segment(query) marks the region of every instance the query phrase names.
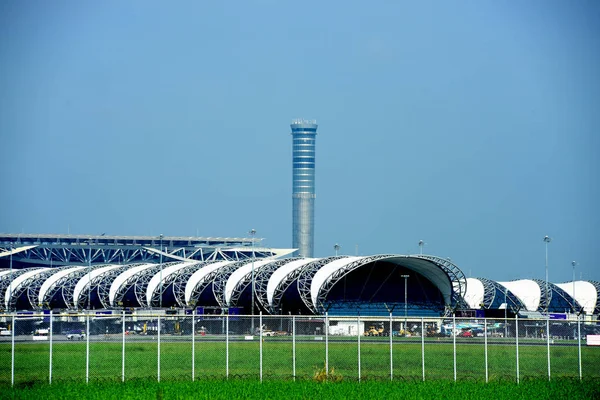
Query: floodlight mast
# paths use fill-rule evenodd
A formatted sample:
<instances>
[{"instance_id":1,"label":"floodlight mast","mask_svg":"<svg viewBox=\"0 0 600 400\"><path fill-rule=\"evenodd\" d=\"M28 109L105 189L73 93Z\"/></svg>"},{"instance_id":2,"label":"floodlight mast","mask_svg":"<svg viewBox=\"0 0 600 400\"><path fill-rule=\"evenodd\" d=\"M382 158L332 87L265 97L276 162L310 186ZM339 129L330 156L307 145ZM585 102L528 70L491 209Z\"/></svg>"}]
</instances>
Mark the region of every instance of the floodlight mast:
<instances>
[{"instance_id":1,"label":"floodlight mast","mask_svg":"<svg viewBox=\"0 0 600 400\"><path fill-rule=\"evenodd\" d=\"M574 302L576 302L575 293L575 267L577 264L577 262L576 261L572 261L573 272L572 283L572 297Z\"/></svg>"},{"instance_id":2,"label":"floodlight mast","mask_svg":"<svg viewBox=\"0 0 600 400\"><path fill-rule=\"evenodd\" d=\"M336 258L338 256L338 252L341 246L340 245L336 243L333 247L334 247L335 253Z\"/></svg>"},{"instance_id":3,"label":"floodlight mast","mask_svg":"<svg viewBox=\"0 0 600 400\"><path fill-rule=\"evenodd\" d=\"M159 234L160 242L160 259L159 264L160 262L159 283L159 287L160 287L159 291L160 295L159 300L159 308L163 309L162 308L162 299L163 295L162 278L163 258L163 234Z\"/></svg>"},{"instance_id":4,"label":"floodlight mast","mask_svg":"<svg viewBox=\"0 0 600 400\"><path fill-rule=\"evenodd\" d=\"M545 308L546 313L548 313L549 307L549 303L548 282L548 245L551 241L552 239L548 236L547 235L542 239L545 243L545 291L546 295Z\"/></svg>"},{"instance_id":5,"label":"floodlight mast","mask_svg":"<svg viewBox=\"0 0 600 400\"><path fill-rule=\"evenodd\" d=\"M251 329L251 334L254 334L254 302L255 280L255 272L254 267L255 259L254 242L256 233L256 229L251 229L249 233L251 234L252 238L252 256L251 279L251 314L252 318Z\"/></svg>"},{"instance_id":6,"label":"floodlight mast","mask_svg":"<svg viewBox=\"0 0 600 400\"><path fill-rule=\"evenodd\" d=\"M420 249L420 255L424 254L423 253L423 248L424 244L425 244L423 240L419 240L418 244Z\"/></svg>"}]
</instances>

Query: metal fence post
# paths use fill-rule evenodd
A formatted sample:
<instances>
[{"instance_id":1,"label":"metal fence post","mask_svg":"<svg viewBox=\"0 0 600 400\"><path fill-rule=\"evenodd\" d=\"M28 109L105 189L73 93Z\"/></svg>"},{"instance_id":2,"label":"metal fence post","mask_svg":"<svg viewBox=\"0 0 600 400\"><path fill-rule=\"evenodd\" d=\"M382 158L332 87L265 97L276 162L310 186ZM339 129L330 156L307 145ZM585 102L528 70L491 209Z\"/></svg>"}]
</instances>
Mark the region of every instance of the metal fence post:
<instances>
[{"instance_id":1,"label":"metal fence post","mask_svg":"<svg viewBox=\"0 0 600 400\"><path fill-rule=\"evenodd\" d=\"M453 329L452 333L453 337L453 361L454 381L458 380L457 379L457 375L456 352L456 325L455 314L453 311Z\"/></svg>"},{"instance_id":2,"label":"metal fence post","mask_svg":"<svg viewBox=\"0 0 600 400\"><path fill-rule=\"evenodd\" d=\"M486 318L484 318L484 348L485 368L485 380L487 384L489 381L488 359L488 341L487 326L488 322Z\"/></svg>"},{"instance_id":3,"label":"metal fence post","mask_svg":"<svg viewBox=\"0 0 600 400\"><path fill-rule=\"evenodd\" d=\"M14 386L14 382L15 378L14 374L15 366L15 335L16 321L14 313L12 317L11 336L11 386Z\"/></svg>"},{"instance_id":4,"label":"metal fence post","mask_svg":"<svg viewBox=\"0 0 600 400\"><path fill-rule=\"evenodd\" d=\"M53 383L52 382L52 371L53 363L52 365L53 357L53 314L52 310L50 310L50 314L49 339L49 384Z\"/></svg>"},{"instance_id":5,"label":"metal fence post","mask_svg":"<svg viewBox=\"0 0 600 400\"><path fill-rule=\"evenodd\" d=\"M519 365L520 367L519 352L519 328L518 317L518 313L516 313L515 316L515 327L516 347L516 373L517 383L520 383L520 372Z\"/></svg>"},{"instance_id":6,"label":"metal fence post","mask_svg":"<svg viewBox=\"0 0 600 400\"><path fill-rule=\"evenodd\" d=\"M226 377L228 380L229 376L229 314L227 314L226 317ZM254 335L254 332L251 332L251 335ZM253 317L252 316L252 321L254 321Z\"/></svg>"},{"instance_id":7,"label":"metal fence post","mask_svg":"<svg viewBox=\"0 0 600 400\"><path fill-rule=\"evenodd\" d=\"M195 381L195 328L196 310L194 309L192 313L192 381Z\"/></svg>"},{"instance_id":8,"label":"metal fence post","mask_svg":"<svg viewBox=\"0 0 600 400\"><path fill-rule=\"evenodd\" d=\"M425 318L421 317L421 340L422 344L421 348L422 368L422 380L425 381L425 342L424 319Z\"/></svg>"},{"instance_id":9,"label":"metal fence post","mask_svg":"<svg viewBox=\"0 0 600 400\"><path fill-rule=\"evenodd\" d=\"M122 314L122 382L126 381L125 380L125 312L123 309Z\"/></svg>"},{"instance_id":10,"label":"metal fence post","mask_svg":"<svg viewBox=\"0 0 600 400\"><path fill-rule=\"evenodd\" d=\"M392 319L392 312L390 312L389 333L390 342L389 340L390 348L390 379L392 382L393 378L393 340Z\"/></svg>"},{"instance_id":11,"label":"metal fence post","mask_svg":"<svg viewBox=\"0 0 600 400\"><path fill-rule=\"evenodd\" d=\"M157 350L157 381L160 382L160 373L161 361L160 357L161 333L161 326L160 315L158 315L157 318L157 345L158 343Z\"/></svg>"},{"instance_id":12,"label":"metal fence post","mask_svg":"<svg viewBox=\"0 0 600 400\"><path fill-rule=\"evenodd\" d=\"M328 320L328 313L326 310L325 315L325 360L326 376L328 379L329 371L329 366L328 368L329 362L329 356L328 349L329 351L328 344L328 327L329 329Z\"/></svg>"},{"instance_id":13,"label":"metal fence post","mask_svg":"<svg viewBox=\"0 0 600 400\"><path fill-rule=\"evenodd\" d=\"M581 319L579 314L577 315L578 333L578 353L579 373L579 377L581 381L582 379L582 367L581 346Z\"/></svg>"},{"instance_id":14,"label":"metal fence post","mask_svg":"<svg viewBox=\"0 0 600 400\"><path fill-rule=\"evenodd\" d=\"M546 329L547 343L547 357L548 377L549 382L551 379L551 371L550 350L550 323L549 325L550 318L548 314L546 319L547 325Z\"/></svg>"},{"instance_id":15,"label":"metal fence post","mask_svg":"<svg viewBox=\"0 0 600 400\"><path fill-rule=\"evenodd\" d=\"M294 315L292 318L292 344L293 372L293 379L295 382L296 378L296 320Z\"/></svg>"},{"instance_id":16,"label":"metal fence post","mask_svg":"<svg viewBox=\"0 0 600 400\"><path fill-rule=\"evenodd\" d=\"M357 318L357 352L358 372L358 380L360 383L361 379L361 342L360 321L360 314Z\"/></svg>"},{"instance_id":17,"label":"metal fence post","mask_svg":"<svg viewBox=\"0 0 600 400\"><path fill-rule=\"evenodd\" d=\"M53 333L52 326L52 310L50 310L50 367L48 373L48 383L52 384L52 338L54 331Z\"/></svg>"},{"instance_id":18,"label":"metal fence post","mask_svg":"<svg viewBox=\"0 0 600 400\"><path fill-rule=\"evenodd\" d=\"M260 382L262 382L263 376L263 326L262 311L260 311L259 315L260 333L259 354L259 368Z\"/></svg>"},{"instance_id":19,"label":"metal fence post","mask_svg":"<svg viewBox=\"0 0 600 400\"><path fill-rule=\"evenodd\" d=\"M86 383L89 383L89 343L90 336L89 315L89 309L86 314Z\"/></svg>"}]
</instances>

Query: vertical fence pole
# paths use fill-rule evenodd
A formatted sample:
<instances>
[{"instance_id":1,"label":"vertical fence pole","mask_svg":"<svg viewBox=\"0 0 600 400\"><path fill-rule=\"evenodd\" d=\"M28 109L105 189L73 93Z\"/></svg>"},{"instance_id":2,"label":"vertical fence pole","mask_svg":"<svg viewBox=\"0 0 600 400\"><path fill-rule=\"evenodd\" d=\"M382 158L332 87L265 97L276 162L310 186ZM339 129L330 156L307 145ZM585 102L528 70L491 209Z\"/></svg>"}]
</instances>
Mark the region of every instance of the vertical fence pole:
<instances>
[{"instance_id":1,"label":"vertical fence pole","mask_svg":"<svg viewBox=\"0 0 600 400\"><path fill-rule=\"evenodd\" d=\"M292 348L293 368L293 379L295 382L296 378L296 320L294 315L292 318Z\"/></svg>"},{"instance_id":2,"label":"vertical fence pole","mask_svg":"<svg viewBox=\"0 0 600 400\"><path fill-rule=\"evenodd\" d=\"M579 372L579 377L581 381L582 379L582 367L581 346L581 322L580 315L577 316L578 332L578 352Z\"/></svg>"},{"instance_id":3,"label":"vertical fence pole","mask_svg":"<svg viewBox=\"0 0 600 400\"><path fill-rule=\"evenodd\" d=\"M195 379L195 328L196 310L194 309L192 313L192 381L196 380Z\"/></svg>"},{"instance_id":4,"label":"vertical fence pole","mask_svg":"<svg viewBox=\"0 0 600 400\"><path fill-rule=\"evenodd\" d=\"M259 316L260 333L259 354L259 368L260 382L262 382L263 378L263 326L262 311L260 311Z\"/></svg>"},{"instance_id":5,"label":"vertical fence pole","mask_svg":"<svg viewBox=\"0 0 600 400\"><path fill-rule=\"evenodd\" d=\"M488 360L488 344L487 323L488 325L487 319L484 318L484 348L485 368L485 380L487 384L489 381Z\"/></svg>"},{"instance_id":6,"label":"vertical fence pole","mask_svg":"<svg viewBox=\"0 0 600 400\"><path fill-rule=\"evenodd\" d=\"M516 374L517 382L519 385L520 381L519 356L519 328L518 317L518 313L516 313L515 316L515 328L516 348Z\"/></svg>"},{"instance_id":7,"label":"vertical fence pole","mask_svg":"<svg viewBox=\"0 0 600 400\"><path fill-rule=\"evenodd\" d=\"M53 383L52 382L53 356L53 314L52 310L50 310L50 314L49 339L49 384Z\"/></svg>"},{"instance_id":8,"label":"vertical fence pole","mask_svg":"<svg viewBox=\"0 0 600 400\"><path fill-rule=\"evenodd\" d=\"M122 313L122 382L126 381L125 380L125 310L123 310Z\"/></svg>"},{"instance_id":9,"label":"vertical fence pole","mask_svg":"<svg viewBox=\"0 0 600 400\"><path fill-rule=\"evenodd\" d=\"M11 336L11 386L14 386L14 382L15 358L15 330L16 326L15 325L16 321L14 313L12 317Z\"/></svg>"},{"instance_id":10,"label":"vertical fence pole","mask_svg":"<svg viewBox=\"0 0 600 400\"><path fill-rule=\"evenodd\" d=\"M90 336L89 315L89 311L88 309L86 316L86 383L90 382L89 381L89 342Z\"/></svg>"},{"instance_id":11,"label":"vertical fence pole","mask_svg":"<svg viewBox=\"0 0 600 400\"><path fill-rule=\"evenodd\" d=\"M547 316L546 323L547 348L547 359L548 375L548 379L550 382L551 378L550 349L550 326L549 322L550 318L548 314Z\"/></svg>"},{"instance_id":12,"label":"vertical fence pole","mask_svg":"<svg viewBox=\"0 0 600 400\"><path fill-rule=\"evenodd\" d=\"M456 354L456 325L455 314L453 311L453 328L452 332L453 340L453 361L454 381L458 380L457 379L457 375Z\"/></svg>"},{"instance_id":13,"label":"vertical fence pole","mask_svg":"<svg viewBox=\"0 0 600 400\"><path fill-rule=\"evenodd\" d=\"M329 371L329 360L328 335L328 326L329 328L328 319L328 313L326 310L325 317L325 360L326 376L328 379Z\"/></svg>"},{"instance_id":14,"label":"vertical fence pole","mask_svg":"<svg viewBox=\"0 0 600 400\"><path fill-rule=\"evenodd\" d=\"M226 377L228 380L229 376L229 314L227 314L226 317ZM252 316L252 326L254 320ZM251 335L254 335L254 332L251 332Z\"/></svg>"},{"instance_id":15,"label":"vertical fence pole","mask_svg":"<svg viewBox=\"0 0 600 400\"><path fill-rule=\"evenodd\" d=\"M160 360L161 351L160 353L161 339L161 324L160 315L158 315L157 318L157 381L160 382L161 358Z\"/></svg>"},{"instance_id":16,"label":"vertical fence pole","mask_svg":"<svg viewBox=\"0 0 600 400\"><path fill-rule=\"evenodd\" d=\"M390 379L392 382L393 378L393 344L392 340L393 340L392 319L392 312L390 312L389 330L389 334L390 342L389 340L390 350Z\"/></svg>"},{"instance_id":17,"label":"vertical fence pole","mask_svg":"<svg viewBox=\"0 0 600 400\"><path fill-rule=\"evenodd\" d=\"M425 318L421 317L421 338L422 344L421 348L422 368L422 380L425 381L425 336L424 323L424 319Z\"/></svg>"},{"instance_id":18,"label":"vertical fence pole","mask_svg":"<svg viewBox=\"0 0 600 400\"><path fill-rule=\"evenodd\" d=\"M360 319L360 314L357 318L357 352L358 372L358 380L360 383L361 379L361 340Z\"/></svg>"}]
</instances>

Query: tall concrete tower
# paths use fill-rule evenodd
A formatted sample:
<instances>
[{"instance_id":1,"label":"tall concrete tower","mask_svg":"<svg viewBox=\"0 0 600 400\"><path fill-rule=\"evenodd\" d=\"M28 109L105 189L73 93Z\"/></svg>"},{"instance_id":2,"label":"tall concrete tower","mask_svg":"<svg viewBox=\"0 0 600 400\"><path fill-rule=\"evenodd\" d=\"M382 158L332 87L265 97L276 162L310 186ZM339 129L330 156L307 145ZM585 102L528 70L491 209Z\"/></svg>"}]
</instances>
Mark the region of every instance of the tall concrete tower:
<instances>
[{"instance_id":1,"label":"tall concrete tower","mask_svg":"<svg viewBox=\"0 0 600 400\"><path fill-rule=\"evenodd\" d=\"M293 120L291 126L293 141L293 221L292 246L298 249L297 255L303 257L313 257L314 247L314 220L315 186L315 144L318 125L315 120Z\"/></svg>"}]
</instances>

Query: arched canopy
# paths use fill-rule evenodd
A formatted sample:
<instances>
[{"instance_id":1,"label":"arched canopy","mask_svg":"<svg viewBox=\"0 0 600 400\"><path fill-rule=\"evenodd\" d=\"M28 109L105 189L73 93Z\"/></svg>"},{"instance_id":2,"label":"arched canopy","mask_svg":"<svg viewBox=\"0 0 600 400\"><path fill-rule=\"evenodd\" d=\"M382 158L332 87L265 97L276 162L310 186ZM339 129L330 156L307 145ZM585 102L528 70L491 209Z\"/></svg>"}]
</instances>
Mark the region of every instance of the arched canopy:
<instances>
[{"instance_id":1,"label":"arched canopy","mask_svg":"<svg viewBox=\"0 0 600 400\"><path fill-rule=\"evenodd\" d=\"M376 299L381 302L386 298L391 302L401 303L405 300L398 298L399 291L391 289L390 285L385 293L380 291L385 283L399 286L403 281L400 277L405 274L412 276L413 280L419 277L421 285L427 284L435 288L442 298L442 307L451 305L462 299L462 295L454 292L456 286L462 291L466 288L466 280L461 273L451 277L448 272L449 266L446 260L440 262L438 258L427 256L379 255L367 257L332 257L306 266L298 280L300 293L305 304L314 312L323 312L326 308L326 304L331 303L330 293L336 284L351 274L356 277L360 275L353 271L362 270L366 271L362 279L368 279L376 271L383 272L382 268L386 268L385 276L380 277L383 281L378 284L374 282L370 283L370 290L375 290L379 293L363 294L364 290L353 300L367 304ZM345 283L355 285L356 290L344 289L344 299L335 300L345 302L350 301L347 296L357 292L360 286L364 288L365 282L351 280ZM457 285L456 278L461 280ZM309 286L304 282L310 282ZM430 295L434 293L429 290Z\"/></svg>"},{"instance_id":2,"label":"arched canopy","mask_svg":"<svg viewBox=\"0 0 600 400\"><path fill-rule=\"evenodd\" d=\"M63 278L73 273L84 269L84 267L74 267L70 268L66 268L61 270L56 270L57 272L53 274L47 279L43 283L40 289L39 294L39 303L42 304L48 301L46 295L50 290L54 286Z\"/></svg>"},{"instance_id":3,"label":"arched canopy","mask_svg":"<svg viewBox=\"0 0 600 400\"><path fill-rule=\"evenodd\" d=\"M183 262L179 263L174 263L163 268L162 271L156 274L152 277L148 283L147 287L146 300L148 306L152 306L152 299L156 296L155 292L171 275L176 273L179 270L188 266L195 264L194 262ZM160 294L157 295L160 296Z\"/></svg>"},{"instance_id":4,"label":"arched canopy","mask_svg":"<svg viewBox=\"0 0 600 400\"><path fill-rule=\"evenodd\" d=\"M28 290L28 285L25 283L29 280L33 279L37 276L44 273L54 271L50 268L34 268L36 269L31 269L15 278L12 284L12 294L10 289L6 291L5 296L5 305L7 309L14 308L10 306L16 301L16 297L18 297L24 290ZM31 308L38 306L36 304L30 304ZM14 296L16 292L17 296Z\"/></svg>"},{"instance_id":5,"label":"arched canopy","mask_svg":"<svg viewBox=\"0 0 600 400\"><path fill-rule=\"evenodd\" d=\"M246 264L233 271L226 281L224 294L225 302L228 306L232 306L232 297L234 292L238 292L248 285L247 284L251 282L252 272L254 269L255 279L262 267L267 265L273 262L273 260L268 259L266 260L258 260Z\"/></svg>"},{"instance_id":6,"label":"arched canopy","mask_svg":"<svg viewBox=\"0 0 600 400\"><path fill-rule=\"evenodd\" d=\"M600 294L596 286L592 282L584 281L577 281L573 282L568 282L557 284L555 285L567 293L572 297L574 297L578 304L580 304L586 314L594 314L600 312L595 309L600 306L599 300L600 298Z\"/></svg>"},{"instance_id":7,"label":"arched canopy","mask_svg":"<svg viewBox=\"0 0 600 400\"><path fill-rule=\"evenodd\" d=\"M109 295L110 306L115 307L115 299L118 292L122 290L122 286L131 278L145 270L155 267L158 264L142 264L126 270L116 277L116 278L111 285Z\"/></svg>"},{"instance_id":8,"label":"arched canopy","mask_svg":"<svg viewBox=\"0 0 600 400\"><path fill-rule=\"evenodd\" d=\"M204 266L191 275L186 285L185 290L185 301L186 305L191 305L192 294L197 290L198 286L200 286L207 281L210 276L220 269L234 263L234 261L220 261Z\"/></svg>"},{"instance_id":9,"label":"arched canopy","mask_svg":"<svg viewBox=\"0 0 600 400\"><path fill-rule=\"evenodd\" d=\"M80 304L80 295L89 284L91 280L92 281L102 274L112 269L119 268L119 265L110 265L106 266L101 266L97 267L89 272L89 275L81 276L75 287L73 291L73 300L75 305Z\"/></svg>"}]
</instances>

